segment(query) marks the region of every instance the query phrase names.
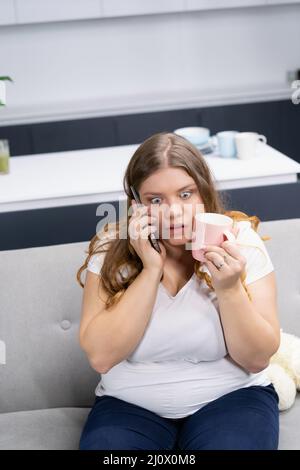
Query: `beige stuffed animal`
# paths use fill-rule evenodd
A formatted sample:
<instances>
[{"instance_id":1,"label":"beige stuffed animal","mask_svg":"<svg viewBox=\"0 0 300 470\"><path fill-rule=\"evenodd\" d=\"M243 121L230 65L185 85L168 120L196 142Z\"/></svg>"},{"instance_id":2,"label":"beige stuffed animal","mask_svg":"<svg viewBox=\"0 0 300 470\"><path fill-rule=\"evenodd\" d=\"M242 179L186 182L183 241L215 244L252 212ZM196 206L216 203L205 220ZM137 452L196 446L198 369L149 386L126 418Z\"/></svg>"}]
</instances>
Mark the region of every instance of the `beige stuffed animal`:
<instances>
[{"instance_id":1,"label":"beige stuffed animal","mask_svg":"<svg viewBox=\"0 0 300 470\"><path fill-rule=\"evenodd\" d=\"M269 366L266 368L266 372L270 380L273 384L279 397L279 402L278 406L281 411L290 408L294 403L297 391L300 391L300 338L292 334L284 333L281 327L280 332L281 337L280 346L276 353L271 357Z\"/></svg>"}]
</instances>

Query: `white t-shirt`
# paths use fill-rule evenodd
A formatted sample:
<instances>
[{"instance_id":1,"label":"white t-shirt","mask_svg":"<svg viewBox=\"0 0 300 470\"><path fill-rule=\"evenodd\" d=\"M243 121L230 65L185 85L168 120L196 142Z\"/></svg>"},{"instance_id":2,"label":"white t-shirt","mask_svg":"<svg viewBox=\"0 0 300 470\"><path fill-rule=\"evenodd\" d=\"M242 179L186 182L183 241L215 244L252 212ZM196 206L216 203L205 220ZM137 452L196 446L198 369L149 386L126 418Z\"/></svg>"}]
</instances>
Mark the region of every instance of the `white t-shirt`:
<instances>
[{"instance_id":1,"label":"white t-shirt","mask_svg":"<svg viewBox=\"0 0 300 470\"><path fill-rule=\"evenodd\" d=\"M163 285L159 284L155 304L147 327L141 340L130 356L110 369L106 374L101 374L101 379L95 391L96 395L110 395L145 408L167 418L182 418L195 412L209 402L236 389L253 385L267 385L271 383L264 370L258 373L250 373L234 362L228 354L221 324L216 294L207 286L204 280L199 280L195 273L175 296L171 295ZM248 221L237 222L240 229L236 239L241 252L247 259L245 284L249 284L271 272L274 268L264 243ZM99 273L104 254L92 256L87 269L95 273ZM206 266L201 267L209 273Z\"/></svg>"}]
</instances>

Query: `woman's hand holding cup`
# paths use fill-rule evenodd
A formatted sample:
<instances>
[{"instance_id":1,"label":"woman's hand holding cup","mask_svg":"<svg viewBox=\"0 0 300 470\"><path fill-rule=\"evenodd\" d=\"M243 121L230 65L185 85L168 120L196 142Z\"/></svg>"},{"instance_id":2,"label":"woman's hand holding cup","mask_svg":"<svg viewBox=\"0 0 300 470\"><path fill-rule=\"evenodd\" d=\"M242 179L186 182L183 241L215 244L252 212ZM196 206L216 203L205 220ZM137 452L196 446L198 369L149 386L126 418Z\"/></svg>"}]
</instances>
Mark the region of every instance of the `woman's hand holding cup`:
<instances>
[{"instance_id":1,"label":"woman's hand holding cup","mask_svg":"<svg viewBox=\"0 0 300 470\"><path fill-rule=\"evenodd\" d=\"M232 218L222 214L210 213L203 213L195 215L195 230L192 245L192 253L194 258L199 260L206 265L211 275L213 288L218 291L224 289L232 288L236 286L245 267L246 260L239 250L236 241L236 237L240 228L234 226L234 222ZM226 236L227 240L223 241Z\"/></svg>"}]
</instances>

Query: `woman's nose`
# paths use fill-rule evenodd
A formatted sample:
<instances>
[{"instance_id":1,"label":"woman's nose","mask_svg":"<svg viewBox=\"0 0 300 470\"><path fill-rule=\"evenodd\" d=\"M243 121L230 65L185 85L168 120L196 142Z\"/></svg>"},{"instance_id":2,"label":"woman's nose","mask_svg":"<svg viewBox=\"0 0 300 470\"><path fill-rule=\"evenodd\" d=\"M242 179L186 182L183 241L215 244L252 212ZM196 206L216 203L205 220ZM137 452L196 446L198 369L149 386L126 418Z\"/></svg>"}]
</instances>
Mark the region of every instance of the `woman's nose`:
<instances>
[{"instance_id":1,"label":"woman's nose","mask_svg":"<svg viewBox=\"0 0 300 470\"><path fill-rule=\"evenodd\" d=\"M169 210L170 218L176 219L177 218L181 217L183 213L183 209L181 204L175 203L174 203L169 206Z\"/></svg>"}]
</instances>

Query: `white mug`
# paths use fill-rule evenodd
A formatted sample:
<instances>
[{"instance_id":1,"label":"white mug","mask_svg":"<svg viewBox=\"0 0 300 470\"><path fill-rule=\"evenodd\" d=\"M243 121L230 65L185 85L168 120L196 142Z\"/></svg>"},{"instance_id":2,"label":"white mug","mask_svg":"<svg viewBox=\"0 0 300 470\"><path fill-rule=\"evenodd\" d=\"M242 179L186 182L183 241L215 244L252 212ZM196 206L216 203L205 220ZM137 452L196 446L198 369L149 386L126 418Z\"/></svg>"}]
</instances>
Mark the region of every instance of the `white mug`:
<instances>
[{"instance_id":1,"label":"white mug","mask_svg":"<svg viewBox=\"0 0 300 470\"><path fill-rule=\"evenodd\" d=\"M235 137L236 146L237 152L237 157L241 159L247 159L252 158L256 156L257 146L257 142L262 141L265 145L267 142L266 136L253 132L239 132Z\"/></svg>"}]
</instances>

